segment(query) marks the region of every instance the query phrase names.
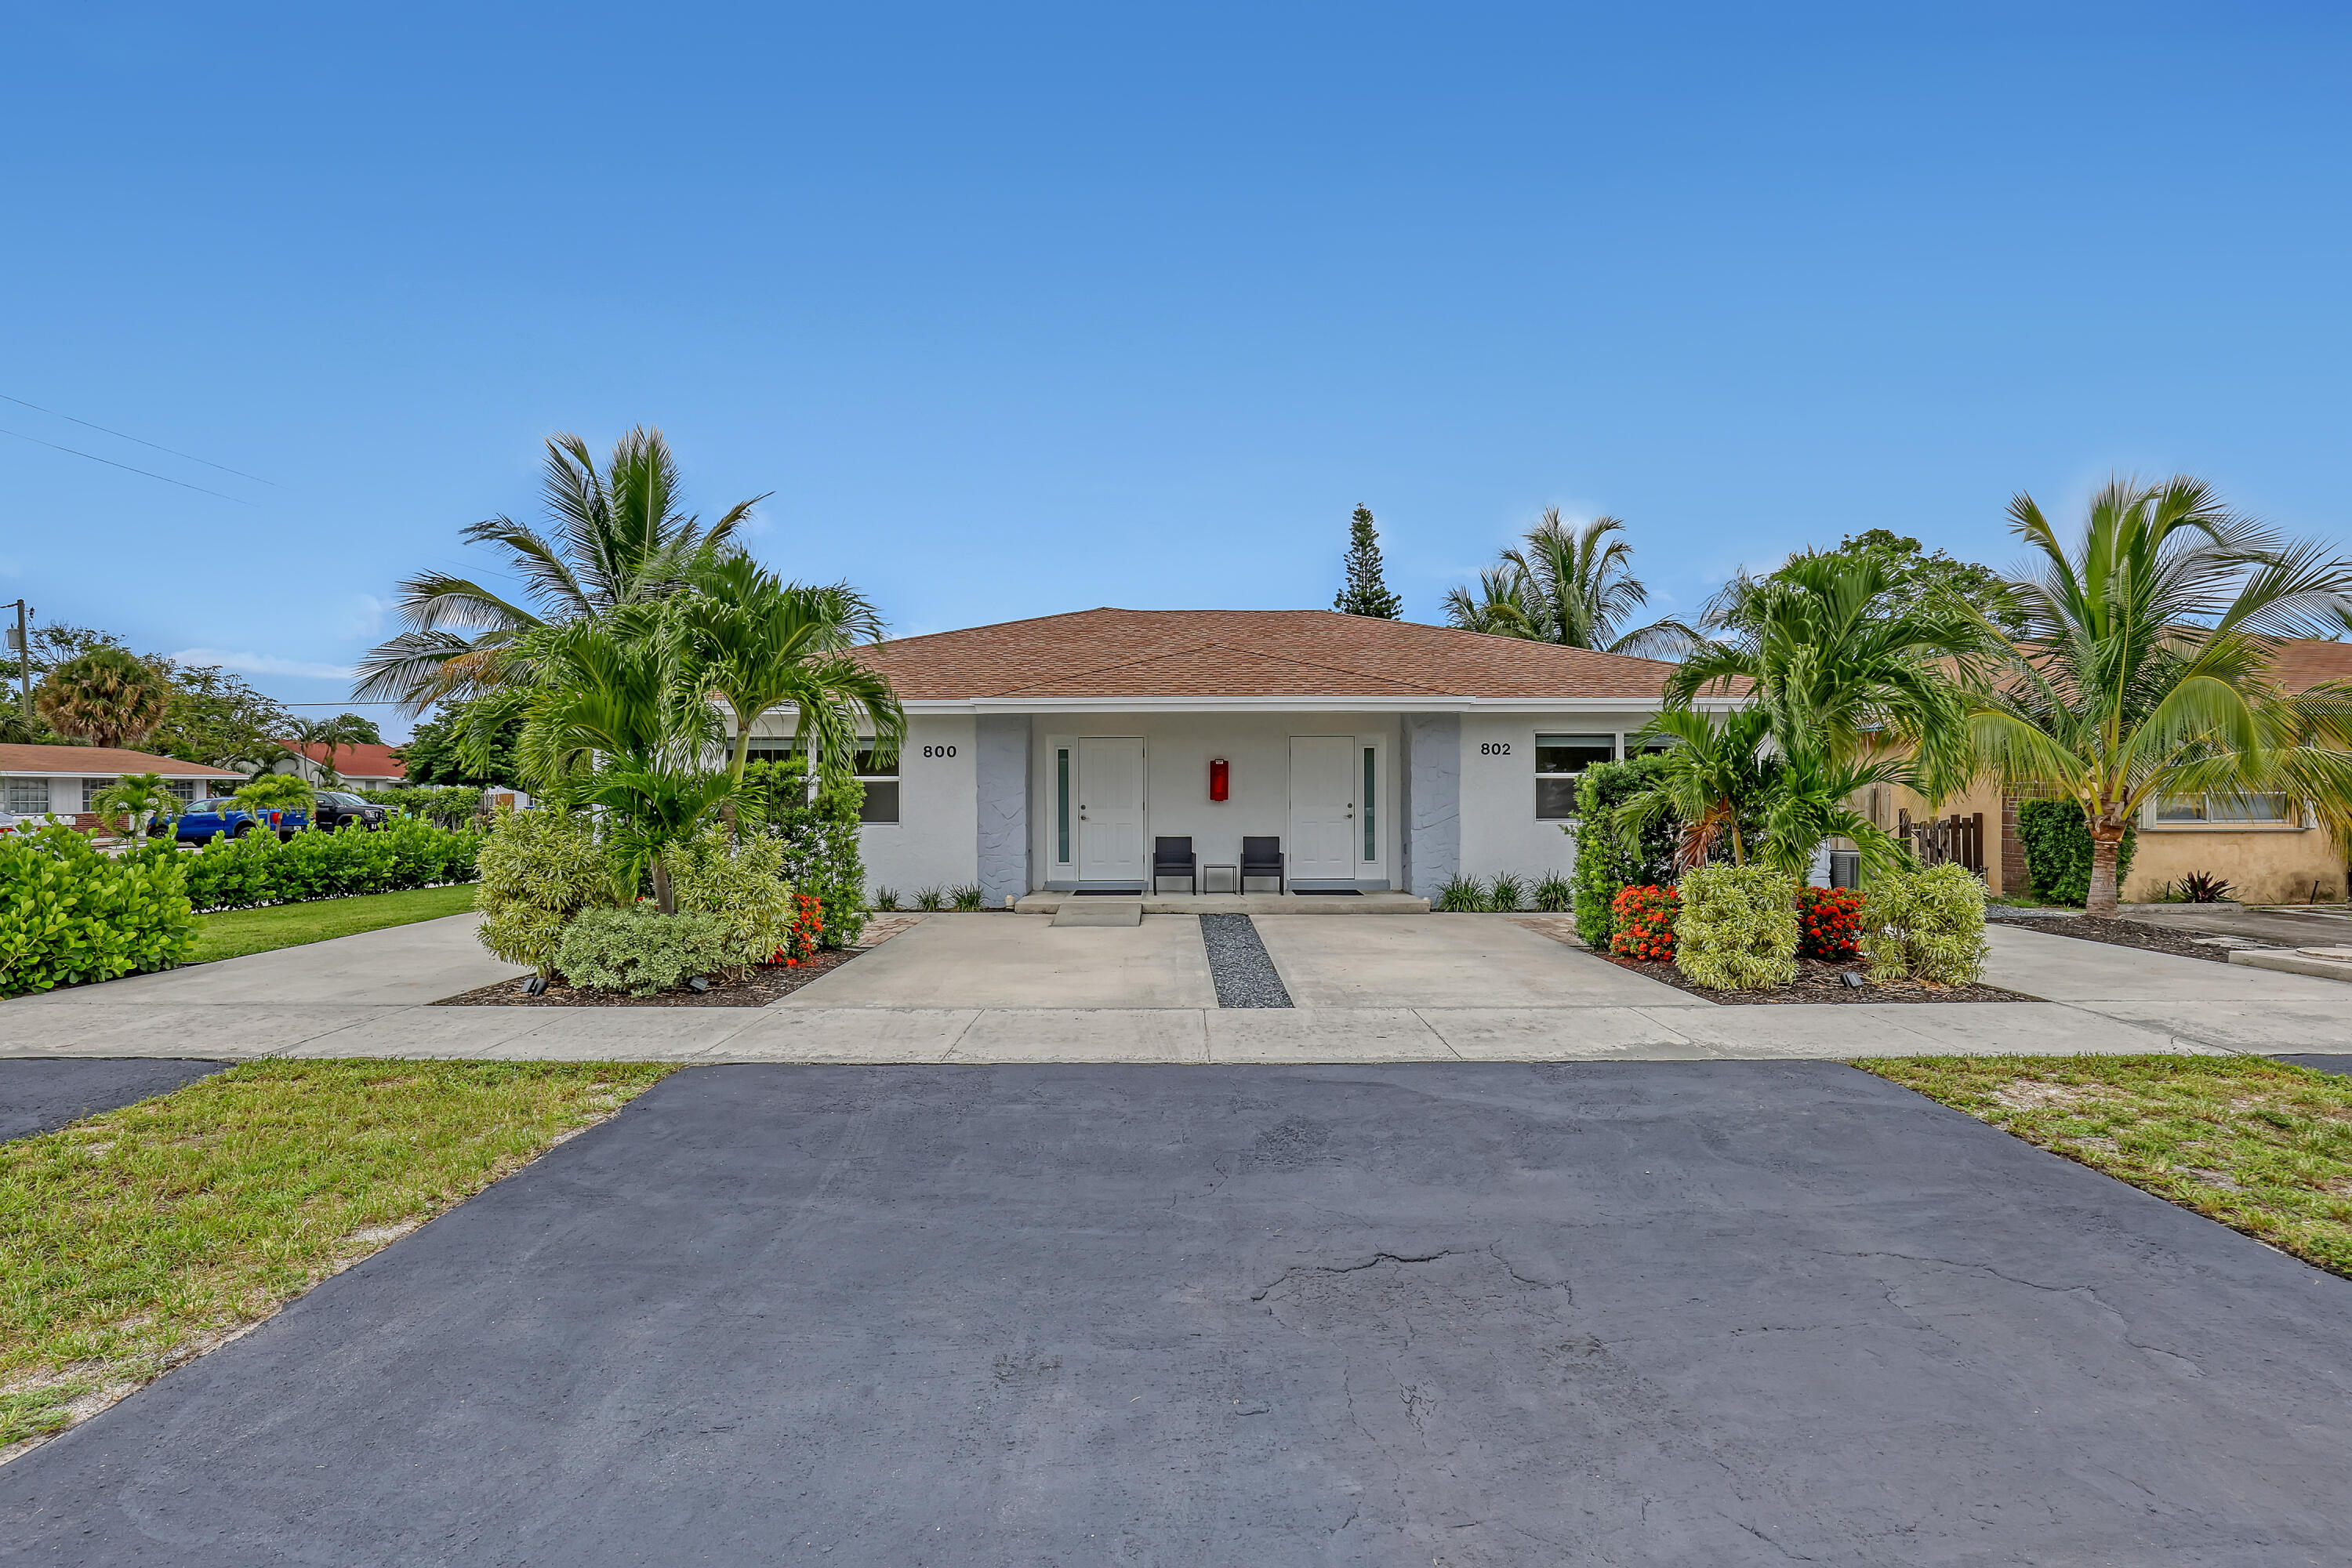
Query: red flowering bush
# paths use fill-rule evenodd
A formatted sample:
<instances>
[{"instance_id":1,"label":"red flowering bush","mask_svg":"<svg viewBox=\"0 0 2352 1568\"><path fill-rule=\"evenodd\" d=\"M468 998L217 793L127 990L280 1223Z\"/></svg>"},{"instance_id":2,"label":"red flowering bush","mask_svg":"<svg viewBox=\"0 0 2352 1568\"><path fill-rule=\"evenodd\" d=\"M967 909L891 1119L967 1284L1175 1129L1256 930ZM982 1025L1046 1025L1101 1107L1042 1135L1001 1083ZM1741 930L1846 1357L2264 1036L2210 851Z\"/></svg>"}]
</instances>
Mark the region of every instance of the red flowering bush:
<instances>
[{"instance_id":1,"label":"red flowering bush","mask_svg":"<svg viewBox=\"0 0 2352 1568\"><path fill-rule=\"evenodd\" d=\"M1864 895L1858 889L1806 886L1799 889L1797 900L1800 937L1799 958L1835 963L1858 957Z\"/></svg>"},{"instance_id":2,"label":"red flowering bush","mask_svg":"<svg viewBox=\"0 0 2352 1568\"><path fill-rule=\"evenodd\" d=\"M817 896L796 893L793 897L794 917L785 945L772 956L770 963L795 966L816 951L821 942L824 927L822 916L822 900Z\"/></svg>"},{"instance_id":3,"label":"red flowering bush","mask_svg":"<svg viewBox=\"0 0 2352 1568\"><path fill-rule=\"evenodd\" d=\"M1648 962L1673 962L1675 951L1675 921L1679 910L1679 894L1675 889L1651 885L1630 885L1622 889L1612 902L1615 931L1611 942L1611 952Z\"/></svg>"}]
</instances>

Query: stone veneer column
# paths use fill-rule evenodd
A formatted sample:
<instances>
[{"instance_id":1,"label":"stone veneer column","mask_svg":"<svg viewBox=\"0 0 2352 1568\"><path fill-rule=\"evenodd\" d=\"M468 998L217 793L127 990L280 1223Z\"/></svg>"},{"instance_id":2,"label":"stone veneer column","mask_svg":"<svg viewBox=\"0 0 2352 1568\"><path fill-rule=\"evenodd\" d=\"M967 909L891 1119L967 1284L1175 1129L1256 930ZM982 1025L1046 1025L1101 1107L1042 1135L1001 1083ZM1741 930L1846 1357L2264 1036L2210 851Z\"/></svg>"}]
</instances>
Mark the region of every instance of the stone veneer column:
<instances>
[{"instance_id":1,"label":"stone veneer column","mask_svg":"<svg viewBox=\"0 0 2352 1568\"><path fill-rule=\"evenodd\" d=\"M982 715L976 721L975 778L977 799L977 873L985 905L1001 909L1008 897L1017 898L1031 891L1029 821L1031 740L1031 717L1024 715Z\"/></svg>"},{"instance_id":2,"label":"stone veneer column","mask_svg":"<svg viewBox=\"0 0 2352 1568\"><path fill-rule=\"evenodd\" d=\"M1455 714L1407 714L1401 725L1403 756L1399 773L1402 785L1399 805L1403 890L1435 900L1445 882L1458 875L1461 868L1460 819L1461 751L1460 719Z\"/></svg>"}]
</instances>

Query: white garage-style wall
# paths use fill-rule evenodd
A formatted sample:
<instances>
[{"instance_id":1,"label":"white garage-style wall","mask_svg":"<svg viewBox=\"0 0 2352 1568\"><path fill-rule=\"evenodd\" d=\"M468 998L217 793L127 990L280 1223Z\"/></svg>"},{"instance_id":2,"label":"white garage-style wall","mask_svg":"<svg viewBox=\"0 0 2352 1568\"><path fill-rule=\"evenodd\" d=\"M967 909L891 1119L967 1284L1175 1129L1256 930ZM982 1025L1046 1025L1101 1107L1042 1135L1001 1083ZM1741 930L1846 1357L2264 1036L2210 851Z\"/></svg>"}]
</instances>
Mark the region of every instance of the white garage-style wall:
<instances>
[{"instance_id":1,"label":"white garage-style wall","mask_svg":"<svg viewBox=\"0 0 2352 1568\"><path fill-rule=\"evenodd\" d=\"M1354 749L1359 836L1354 881L1371 887L1389 886L1396 865L1398 795L1394 774L1398 720L1394 714L1272 712L1132 714L1038 714L1031 716L1030 863L1034 886L1066 887L1078 881L1079 825L1073 821L1068 860L1062 859L1058 752L1068 750L1073 771L1073 817L1082 786L1079 742L1090 737L1133 737L1143 742L1147 782L1145 837L1190 837L1202 863L1236 864L1243 837L1289 837L1290 744L1293 736L1345 737ZM1370 813L1374 855L1362 858L1361 752L1373 752ZM1210 762L1219 757L1229 763L1229 799L1220 804L1210 799Z\"/></svg>"}]
</instances>

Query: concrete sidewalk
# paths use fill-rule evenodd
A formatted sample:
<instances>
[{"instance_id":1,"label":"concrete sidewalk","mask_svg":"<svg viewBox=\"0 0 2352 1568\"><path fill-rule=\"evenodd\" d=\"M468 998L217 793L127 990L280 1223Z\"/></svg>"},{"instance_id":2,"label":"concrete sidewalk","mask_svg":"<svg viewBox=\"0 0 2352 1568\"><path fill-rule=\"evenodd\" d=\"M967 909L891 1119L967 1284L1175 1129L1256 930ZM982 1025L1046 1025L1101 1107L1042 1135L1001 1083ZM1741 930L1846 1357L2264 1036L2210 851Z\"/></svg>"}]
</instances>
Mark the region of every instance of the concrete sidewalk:
<instances>
[{"instance_id":1,"label":"concrete sidewalk","mask_svg":"<svg viewBox=\"0 0 2352 1568\"><path fill-rule=\"evenodd\" d=\"M1039 918L997 915L934 916L771 1007L435 1007L419 1005L519 973L480 953L468 915L0 1004L0 1056L73 1058L448 1058L832 1063L1359 1063L1418 1060L1842 1059L1870 1055L2289 1052L2340 1046L2350 992L2336 984L2026 931L1995 929L1990 983L2046 999L2008 1004L1717 1005L1496 917L1393 916L1372 921L1268 918L1262 922L1268 950L1299 1007L1219 1010L1193 921L1150 916L1140 927L1057 931Z\"/></svg>"}]
</instances>

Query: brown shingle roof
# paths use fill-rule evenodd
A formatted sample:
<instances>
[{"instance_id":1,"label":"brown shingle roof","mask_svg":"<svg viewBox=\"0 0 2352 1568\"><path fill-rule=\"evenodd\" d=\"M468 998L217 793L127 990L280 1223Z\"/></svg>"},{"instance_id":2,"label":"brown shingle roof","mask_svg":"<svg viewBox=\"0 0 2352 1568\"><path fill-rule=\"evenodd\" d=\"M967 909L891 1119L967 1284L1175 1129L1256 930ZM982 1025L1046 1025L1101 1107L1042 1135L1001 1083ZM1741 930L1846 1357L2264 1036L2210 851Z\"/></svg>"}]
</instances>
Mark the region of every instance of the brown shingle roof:
<instances>
[{"instance_id":1,"label":"brown shingle roof","mask_svg":"<svg viewBox=\"0 0 2352 1568\"><path fill-rule=\"evenodd\" d=\"M171 777L244 779L244 775L236 772L125 749L8 743L0 745L0 774L52 774L100 776L151 773Z\"/></svg>"},{"instance_id":2,"label":"brown shingle roof","mask_svg":"<svg viewBox=\"0 0 2352 1568\"><path fill-rule=\"evenodd\" d=\"M2352 645L2336 641L2300 638L2283 644L2272 667L2272 673L2289 692L2300 692L2323 681L2352 679Z\"/></svg>"},{"instance_id":3,"label":"brown shingle roof","mask_svg":"<svg viewBox=\"0 0 2352 1568\"><path fill-rule=\"evenodd\" d=\"M1320 611L1136 611L1108 607L889 641L859 651L861 659L888 676L904 700L1244 697L1618 698L1643 703L1656 700L1673 664L1435 626Z\"/></svg>"}]
</instances>

